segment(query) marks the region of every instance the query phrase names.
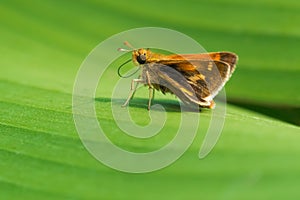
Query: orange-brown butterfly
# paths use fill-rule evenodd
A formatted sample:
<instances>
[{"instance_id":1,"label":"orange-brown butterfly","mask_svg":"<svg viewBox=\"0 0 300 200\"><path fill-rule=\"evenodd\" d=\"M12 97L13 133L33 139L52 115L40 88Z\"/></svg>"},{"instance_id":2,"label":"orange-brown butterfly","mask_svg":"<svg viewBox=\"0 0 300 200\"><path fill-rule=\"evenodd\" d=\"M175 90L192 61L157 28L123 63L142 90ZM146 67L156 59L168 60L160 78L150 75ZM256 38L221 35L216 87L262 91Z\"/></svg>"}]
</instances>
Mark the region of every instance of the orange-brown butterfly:
<instances>
[{"instance_id":1,"label":"orange-brown butterfly","mask_svg":"<svg viewBox=\"0 0 300 200\"><path fill-rule=\"evenodd\" d=\"M127 42L123 43L132 49L132 60L134 64L140 66L142 69L141 75L136 79L132 80L130 93L126 101L122 106L127 106L131 98L132 98L139 83L149 86L149 93L148 110L151 106L151 101L153 97L154 89L161 91L163 94L168 93L174 94L185 104L195 104L203 108L214 108L215 106L213 99L228 81L235 69L238 58L236 54L229 52L219 52L209 53L193 54L179 55L175 54L169 55L158 54L153 52L148 49L135 49ZM127 62L119 67L118 74L122 77L120 74L120 69ZM124 49L120 49L120 51L131 51Z\"/></svg>"}]
</instances>

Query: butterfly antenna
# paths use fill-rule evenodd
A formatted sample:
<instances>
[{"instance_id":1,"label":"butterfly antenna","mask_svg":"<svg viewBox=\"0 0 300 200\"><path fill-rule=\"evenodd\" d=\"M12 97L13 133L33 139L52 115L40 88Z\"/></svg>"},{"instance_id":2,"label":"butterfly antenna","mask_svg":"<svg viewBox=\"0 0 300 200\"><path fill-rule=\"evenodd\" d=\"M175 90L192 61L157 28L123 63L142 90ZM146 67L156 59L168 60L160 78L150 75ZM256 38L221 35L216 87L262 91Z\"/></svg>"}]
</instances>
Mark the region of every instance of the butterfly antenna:
<instances>
[{"instance_id":1,"label":"butterfly antenna","mask_svg":"<svg viewBox=\"0 0 300 200\"><path fill-rule=\"evenodd\" d=\"M123 44L129 48L131 49L118 48L118 51L123 52L129 52L135 49L134 48L128 41L125 41Z\"/></svg>"},{"instance_id":2,"label":"butterfly antenna","mask_svg":"<svg viewBox=\"0 0 300 200\"><path fill-rule=\"evenodd\" d=\"M118 48L117 50L121 52L130 52L131 50L126 49L122 48Z\"/></svg>"},{"instance_id":3,"label":"butterfly antenna","mask_svg":"<svg viewBox=\"0 0 300 200\"><path fill-rule=\"evenodd\" d=\"M130 59L128 60L121 65L119 67L117 72L120 77L122 78L126 78L130 77L136 73L138 70L139 72L140 67L136 68L138 69L136 70L132 73L128 75L122 75L121 72L122 67L124 66L131 61L133 60ZM118 48L118 51L125 52L129 52L134 50L134 47L127 41L126 40L123 44L129 48L131 49L129 50L130 49Z\"/></svg>"},{"instance_id":4,"label":"butterfly antenna","mask_svg":"<svg viewBox=\"0 0 300 200\"><path fill-rule=\"evenodd\" d=\"M125 41L124 44L126 46L133 50L135 48L127 41Z\"/></svg>"}]
</instances>

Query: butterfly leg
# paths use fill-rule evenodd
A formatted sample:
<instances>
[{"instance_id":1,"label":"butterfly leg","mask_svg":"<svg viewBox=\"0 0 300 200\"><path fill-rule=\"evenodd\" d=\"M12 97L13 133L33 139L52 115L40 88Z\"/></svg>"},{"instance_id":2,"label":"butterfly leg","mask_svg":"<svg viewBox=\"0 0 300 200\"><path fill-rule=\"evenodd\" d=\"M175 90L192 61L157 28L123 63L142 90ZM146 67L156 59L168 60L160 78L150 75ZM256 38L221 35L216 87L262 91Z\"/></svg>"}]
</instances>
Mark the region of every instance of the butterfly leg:
<instances>
[{"instance_id":1,"label":"butterfly leg","mask_svg":"<svg viewBox=\"0 0 300 200\"><path fill-rule=\"evenodd\" d=\"M148 110L150 110L152 100L154 96L154 90L152 86L149 86L149 97L148 106Z\"/></svg>"},{"instance_id":2,"label":"butterfly leg","mask_svg":"<svg viewBox=\"0 0 300 200\"><path fill-rule=\"evenodd\" d=\"M142 79L133 79L131 83L131 88L129 94L129 95L126 101L122 106L123 107L127 106L128 105L130 100L132 99L135 92L139 83L143 83L145 81ZM136 86L135 84L136 82Z\"/></svg>"},{"instance_id":3,"label":"butterfly leg","mask_svg":"<svg viewBox=\"0 0 300 200\"><path fill-rule=\"evenodd\" d=\"M150 80L150 76L148 71L146 71L147 81L147 83L149 87L149 97L148 106L148 110L150 110L151 104L151 102L154 96L154 90Z\"/></svg>"},{"instance_id":4,"label":"butterfly leg","mask_svg":"<svg viewBox=\"0 0 300 200\"><path fill-rule=\"evenodd\" d=\"M141 83L141 81L136 82L136 84L134 87L134 81L132 81L131 84L131 90L133 90L133 95L132 93L131 98L132 100L134 96L137 88L138 88L139 83ZM136 80L142 80L139 78L141 78L140 74Z\"/></svg>"}]
</instances>

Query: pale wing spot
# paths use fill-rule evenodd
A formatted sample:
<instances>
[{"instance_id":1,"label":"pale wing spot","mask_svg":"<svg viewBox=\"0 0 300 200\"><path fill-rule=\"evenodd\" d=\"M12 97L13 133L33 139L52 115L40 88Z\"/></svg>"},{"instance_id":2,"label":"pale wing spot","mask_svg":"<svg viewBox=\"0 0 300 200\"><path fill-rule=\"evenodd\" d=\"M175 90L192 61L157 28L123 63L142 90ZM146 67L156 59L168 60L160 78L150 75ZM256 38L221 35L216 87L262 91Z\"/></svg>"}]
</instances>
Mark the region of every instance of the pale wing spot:
<instances>
[{"instance_id":1,"label":"pale wing spot","mask_svg":"<svg viewBox=\"0 0 300 200\"><path fill-rule=\"evenodd\" d=\"M202 74L199 74L192 76L188 78L189 80L193 82L197 82L199 80L205 80L205 76Z\"/></svg>"},{"instance_id":2,"label":"pale wing spot","mask_svg":"<svg viewBox=\"0 0 300 200\"><path fill-rule=\"evenodd\" d=\"M213 63L211 62L208 63L208 68L206 68L210 71L211 71L213 67Z\"/></svg>"},{"instance_id":3,"label":"pale wing spot","mask_svg":"<svg viewBox=\"0 0 300 200\"><path fill-rule=\"evenodd\" d=\"M200 79L205 80L205 76L202 74L199 75Z\"/></svg>"}]
</instances>

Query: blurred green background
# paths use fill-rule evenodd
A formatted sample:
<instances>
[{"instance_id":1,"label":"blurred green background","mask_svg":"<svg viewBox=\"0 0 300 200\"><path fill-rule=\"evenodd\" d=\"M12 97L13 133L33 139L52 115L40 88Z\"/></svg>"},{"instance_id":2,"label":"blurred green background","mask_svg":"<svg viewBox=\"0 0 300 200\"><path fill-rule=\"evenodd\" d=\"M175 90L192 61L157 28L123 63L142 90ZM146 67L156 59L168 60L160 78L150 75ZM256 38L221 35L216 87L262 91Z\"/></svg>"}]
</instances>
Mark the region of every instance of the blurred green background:
<instances>
[{"instance_id":1,"label":"blurred green background","mask_svg":"<svg viewBox=\"0 0 300 200\"><path fill-rule=\"evenodd\" d=\"M71 1L63 0L29 1L1 0L0 5L0 133L0 199L221 199L299 199L300 161L300 115L300 70L299 66L300 26L300 2L296 0L258 0L246 1L238 0L188 1L111 1L81 0ZM208 51L232 51L238 54L240 58L237 69L226 87L228 102L227 116L222 135L213 151L204 160L199 160L197 156L205 131L200 132L190 149L174 164L162 170L146 174L128 174L113 170L96 161L86 150L79 139L73 122L71 105L73 83L81 63L95 46L112 35L129 29L149 26L170 28L181 32L195 39ZM164 142L153 139L149 144L142 141L132 141L118 134L109 136L118 144L129 149L143 150L144 146L156 147L167 141L168 137L162 137ZM99 99L95 102L100 122L111 129L113 120L108 107L111 102L102 98L99 92ZM147 110L142 105L131 108L138 123L145 123L149 121ZM157 101L171 107L173 97L158 95ZM147 93L140 92L134 103L143 105L147 100ZM211 113L207 110L203 114L203 121L208 123ZM177 120L167 126L171 129L177 126ZM169 116L177 119L179 113L173 112Z\"/></svg>"}]
</instances>

